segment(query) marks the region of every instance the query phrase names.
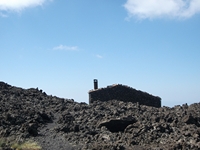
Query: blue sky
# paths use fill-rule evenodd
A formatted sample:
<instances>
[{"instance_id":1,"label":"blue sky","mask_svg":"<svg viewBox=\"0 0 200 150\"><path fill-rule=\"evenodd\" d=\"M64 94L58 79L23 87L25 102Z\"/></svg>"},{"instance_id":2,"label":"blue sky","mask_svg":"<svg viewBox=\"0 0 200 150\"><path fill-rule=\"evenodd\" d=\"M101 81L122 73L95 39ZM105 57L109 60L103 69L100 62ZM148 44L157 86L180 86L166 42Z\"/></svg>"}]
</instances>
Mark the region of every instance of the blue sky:
<instances>
[{"instance_id":1,"label":"blue sky","mask_svg":"<svg viewBox=\"0 0 200 150\"><path fill-rule=\"evenodd\" d=\"M200 4L199 0L108 0L87 0L83 1L73 0L0 0L0 80L15 86L26 88L37 87L44 90L47 94L65 98L73 99L78 102L88 102L88 91L93 89L93 79L98 79L99 83L99 87L104 87L114 84L122 84L130 86L136 89L144 91L162 98L162 105L169 106L179 105L186 103L190 104L200 101Z\"/></svg>"}]
</instances>

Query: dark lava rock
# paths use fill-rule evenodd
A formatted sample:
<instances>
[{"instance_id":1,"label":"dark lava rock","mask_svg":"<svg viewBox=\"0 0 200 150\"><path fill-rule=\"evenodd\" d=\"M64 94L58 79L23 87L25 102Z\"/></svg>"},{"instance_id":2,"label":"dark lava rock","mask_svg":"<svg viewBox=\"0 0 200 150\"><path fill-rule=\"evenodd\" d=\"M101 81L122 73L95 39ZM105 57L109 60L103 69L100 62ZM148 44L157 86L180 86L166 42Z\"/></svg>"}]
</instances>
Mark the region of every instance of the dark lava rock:
<instances>
[{"instance_id":1,"label":"dark lava rock","mask_svg":"<svg viewBox=\"0 0 200 150\"><path fill-rule=\"evenodd\" d=\"M137 121L133 118L127 119L127 118L125 119L110 119L99 123L98 127L100 127L104 126L111 132L124 132L124 131L128 125L132 124L136 122Z\"/></svg>"},{"instance_id":2,"label":"dark lava rock","mask_svg":"<svg viewBox=\"0 0 200 150\"><path fill-rule=\"evenodd\" d=\"M85 103L78 103L68 99L59 98L55 96L48 95L37 88L25 89L12 86L0 81L0 137L12 137L19 140L24 139L31 139L36 141L41 145L44 150L48 150L55 149L59 150L82 149L101 150L105 149L112 150L130 150L134 149L143 150L162 150L167 149L172 150L177 149L190 150L188 149L200 150L200 103L196 103L189 106L186 104L175 106L171 108L167 107L156 108L135 103L112 100L105 102L96 101L89 105Z\"/></svg>"}]
</instances>

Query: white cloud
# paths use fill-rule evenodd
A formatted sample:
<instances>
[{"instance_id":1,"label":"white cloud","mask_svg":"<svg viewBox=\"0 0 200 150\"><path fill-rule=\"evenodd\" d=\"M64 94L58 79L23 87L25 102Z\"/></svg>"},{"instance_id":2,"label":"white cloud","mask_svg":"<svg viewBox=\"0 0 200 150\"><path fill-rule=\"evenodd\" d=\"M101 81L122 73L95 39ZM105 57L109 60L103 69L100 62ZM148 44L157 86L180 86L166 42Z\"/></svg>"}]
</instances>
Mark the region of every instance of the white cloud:
<instances>
[{"instance_id":1,"label":"white cloud","mask_svg":"<svg viewBox=\"0 0 200 150\"><path fill-rule=\"evenodd\" d=\"M58 50L71 51L78 51L78 46L70 46L60 45L58 46L53 48L53 50Z\"/></svg>"},{"instance_id":2,"label":"white cloud","mask_svg":"<svg viewBox=\"0 0 200 150\"><path fill-rule=\"evenodd\" d=\"M25 8L29 7L40 6L44 4L44 3L48 1L53 1L51 0L0 0L0 10L7 11L19 11Z\"/></svg>"},{"instance_id":3,"label":"white cloud","mask_svg":"<svg viewBox=\"0 0 200 150\"><path fill-rule=\"evenodd\" d=\"M127 1L124 5L129 14L129 17L136 17L140 19L149 19L166 17L173 18L180 18L184 19L189 18L195 15L196 14L200 13L200 0L127 0Z\"/></svg>"},{"instance_id":4,"label":"white cloud","mask_svg":"<svg viewBox=\"0 0 200 150\"><path fill-rule=\"evenodd\" d=\"M0 17L7 18L5 17L9 17L5 14L0 12Z\"/></svg>"},{"instance_id":5,"label":"white cloud","mask_svg":"<svg viewBox=\"0 0 200 150\"><path fill-rule=\"evenodd\" d=\"M102 56L98 54L97 53L96 57L102 59L104 57Z\"/></svg>"}]
</instances>

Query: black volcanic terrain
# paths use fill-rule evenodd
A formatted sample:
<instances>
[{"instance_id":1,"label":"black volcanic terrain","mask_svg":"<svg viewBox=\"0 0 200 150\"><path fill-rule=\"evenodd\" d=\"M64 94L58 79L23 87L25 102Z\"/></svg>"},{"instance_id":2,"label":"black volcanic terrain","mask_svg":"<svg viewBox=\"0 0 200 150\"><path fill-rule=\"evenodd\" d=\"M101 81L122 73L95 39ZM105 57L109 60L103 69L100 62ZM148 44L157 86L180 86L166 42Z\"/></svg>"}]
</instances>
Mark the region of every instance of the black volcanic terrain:
<instances>
[{"instance_id":1,"label":"black volcanic terrain","mask_svg":"<svg viewBox=\"0 0 200 150\"><path fill-rule=\"evenodd\" d=\"M184 104L172 107L162 107L158 108L142 105L135 103L112 100L105 102L96 101L89 105L85 103L78 103L69 99L59 98L55 96L48 95L44 92L36 88L24 89L12 86L0 81L0 138L5 138L18 141L29 140L35 141L41 146L43 150L74 150L78 149L83 150L157 150L176 150L180 149L185 150L200 150L200 103L195 103L191 105ZM1 150L12 150L7 146L0 148Z\"/></svg>"}]
</instances>

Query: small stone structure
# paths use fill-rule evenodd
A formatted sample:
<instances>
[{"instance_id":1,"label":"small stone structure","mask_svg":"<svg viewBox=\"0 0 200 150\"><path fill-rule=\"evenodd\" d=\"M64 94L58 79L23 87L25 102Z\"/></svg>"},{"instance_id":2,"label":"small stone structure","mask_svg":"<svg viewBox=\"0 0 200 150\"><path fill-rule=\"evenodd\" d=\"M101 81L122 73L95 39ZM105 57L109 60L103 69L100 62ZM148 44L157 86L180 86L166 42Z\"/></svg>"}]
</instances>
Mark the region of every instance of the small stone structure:
<instances>
[{"instance_id":1,"label":"small stone structure","mask_svg":"<svg viewBox=\"0 0 200 150\"><path fill-rule=\"evenodd\" d=\"M98 100L101 101L116 100L120 100L126 102L130 102L137 103L144 105L156 107L161 107L161 99L160 97L151 95L145 92L140 91L125 85L119 84L113 84L115 85L108 86L105 88L96 89L92 90L89 91L89 104L93 103L93 102ZM96 79L95 80L96 82Z\"/></svg>"}]
</instances>

